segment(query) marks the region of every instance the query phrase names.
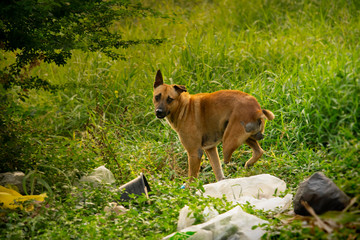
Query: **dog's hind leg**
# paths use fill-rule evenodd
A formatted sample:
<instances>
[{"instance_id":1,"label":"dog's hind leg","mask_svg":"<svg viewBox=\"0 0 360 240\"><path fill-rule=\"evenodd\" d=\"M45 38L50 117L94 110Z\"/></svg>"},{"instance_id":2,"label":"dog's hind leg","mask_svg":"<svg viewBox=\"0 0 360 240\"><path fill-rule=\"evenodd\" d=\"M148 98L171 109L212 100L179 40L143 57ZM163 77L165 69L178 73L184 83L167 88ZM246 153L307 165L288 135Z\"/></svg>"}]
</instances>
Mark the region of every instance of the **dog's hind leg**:
<instances>
[{"instance_id":1,"label":"dog's hind leg","mask_svg":"<svg viewBox=\"0 0 360 240\"><path fill-rule=\"evenodd\" d=\"M206 154L208 157L213 170L217 181L219 181L225 179L222 169L218 153L216 146L205 150Z\"/></svg>"},{"instance_id":2,"label":"dog's hind leg","mask_svg":"<svg viewBox=\"0 0 360 240\"><path fill-rule=\"evenodd\" d=\"M251 158L246 162L245 167L246 168L250 167L251 166L262 156L264 152L262 148L261 148L259 144L256 140L252 138L248 138L246 141L246 144L250 146L253 152L253 154Z\"/></svg>"},{"instance_id":3,"label":"dog's hind leg","mask_svg":"<svg viewBox=\"0 0 360 240\"><path fill-rule=\"evenodd\" d=\"M250 137L251 133L246 133L244 126L240 124L232 124L232 126L229 122L229 124L225 131L223 139L223 148L224 160L225 164L229 163L233 152L241 145Z\"/></svg>"}]
</instances>

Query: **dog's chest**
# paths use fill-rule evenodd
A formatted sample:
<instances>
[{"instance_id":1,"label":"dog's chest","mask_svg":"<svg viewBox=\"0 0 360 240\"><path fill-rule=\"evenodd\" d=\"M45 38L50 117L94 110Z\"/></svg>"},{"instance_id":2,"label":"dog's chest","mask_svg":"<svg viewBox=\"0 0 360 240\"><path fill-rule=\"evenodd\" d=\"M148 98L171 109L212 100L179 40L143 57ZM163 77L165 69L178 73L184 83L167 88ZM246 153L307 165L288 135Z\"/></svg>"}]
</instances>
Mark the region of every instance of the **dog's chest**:
<instances>
[{"instance_id":1,"label":"dog's chest","mask_svg":"<svg viewBox=\"0 0 360 240\"><path fill-rule=\"evenodd\" d=\"M202 139L201 146L206 149L207 148L211 148L215 146L221 142L223 134L224 133L218 132L213 132L211 133L206 133L202 135Z\"/></svg>"},{"instance_id":2,"label":"dog's chest","mask_svg":"<svg viewBox=\"0 0 360 240\"><path fill-rule=\"evenodd\" d=\"M215 146L221 142L226 128L228 124L228 121L223 121L225 122L221 123L216 127L212 127L204 128L207 130L202 133L202 140L201 144L203 148L210 148Z\"/></svg>"}]
</instances>

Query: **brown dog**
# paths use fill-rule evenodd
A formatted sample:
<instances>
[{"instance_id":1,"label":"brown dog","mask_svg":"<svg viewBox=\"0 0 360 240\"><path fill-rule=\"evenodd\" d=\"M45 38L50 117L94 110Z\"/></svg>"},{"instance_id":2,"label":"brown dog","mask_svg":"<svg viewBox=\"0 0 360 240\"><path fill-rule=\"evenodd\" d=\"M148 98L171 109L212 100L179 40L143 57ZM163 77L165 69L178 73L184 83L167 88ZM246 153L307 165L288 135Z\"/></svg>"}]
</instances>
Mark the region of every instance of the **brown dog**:
<instances>
[{"instance_id":1,"label":"brown dog","mask_svg":"<svg viewBox=\"0 0 360 240\"><path fill-rule=\"evenodd\" d=\"M243 92L234 90L224 90L211 93L203 93L191 95L187 92L185 86L164 84L162 75L159 69L156 75L154 86L153 103L154 101L156 116L161 119L165 118L179 135L180 139L188 154L189 176L190 180L198 177L203 150L206 152L218 182L225 178L222 169L216 146L222 141L223 147L224 162L229 163L232 154L238 147L244 143L250 146L253 151L253 156L246 162L245 167L251 166L262 156L263 152L257 141L263 138L265 118L269 120L274 119L274 114L268 110L262 109L255 98Z\"/></svg>"}]
</instances>

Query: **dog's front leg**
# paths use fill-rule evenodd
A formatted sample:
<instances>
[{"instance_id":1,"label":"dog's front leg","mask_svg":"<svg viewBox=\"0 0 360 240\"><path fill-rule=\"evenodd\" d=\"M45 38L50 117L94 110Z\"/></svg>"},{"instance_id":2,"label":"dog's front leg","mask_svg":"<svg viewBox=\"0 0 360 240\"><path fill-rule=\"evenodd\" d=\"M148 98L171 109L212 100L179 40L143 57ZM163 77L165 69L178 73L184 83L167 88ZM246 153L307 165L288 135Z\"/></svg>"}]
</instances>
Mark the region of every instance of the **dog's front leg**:
<instances>
[{"instance_id":1,"label":"dog's front leg","mask_svg":"<svg viewBox=\"0 0 360 240\"><path fill-rule=\"evenodd\" d=\"M199 151L188 151L188 166L189 170L188 172L189 182L193 181L195 177L196 178L197 178L200 170L201 158L202 154L199 153Z\"/></svg>"}]
</instances>

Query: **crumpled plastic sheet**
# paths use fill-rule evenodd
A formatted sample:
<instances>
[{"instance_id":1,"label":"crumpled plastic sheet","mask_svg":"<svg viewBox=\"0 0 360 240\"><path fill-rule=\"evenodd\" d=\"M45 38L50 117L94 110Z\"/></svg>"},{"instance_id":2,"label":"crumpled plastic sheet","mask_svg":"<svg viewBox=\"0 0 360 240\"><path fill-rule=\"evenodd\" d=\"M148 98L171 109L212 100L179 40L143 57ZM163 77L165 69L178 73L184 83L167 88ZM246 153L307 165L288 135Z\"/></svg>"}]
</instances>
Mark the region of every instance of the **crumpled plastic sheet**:
<instances>
[{"instance_id":1,"label":"crumpled plastic sheet","mask_svg":"<svg viewBox=\"0 0 360 240\"><path fill-rule=\"evenodd\" d=\"M214 183L204 185L205 192L202 195L220 198L225 195L228 201L231 201L235 204L239 203L242 204L250 203L255 209L269 211L269 210L276 211L277 209L281 211L290 207L292 200L292 194L288 194L283 198L274 196L286 191L286 183L282 180L269 174L262 174L248 177L232 179L228 179Z\"/></svg>"},{"instance_id":2,"label":"crumpled plastic sheet","mask_svg":"<svg viewBox=\"0 0 360 240\"><path fill-rule=\"evenodd\" d=\"M259 239L266 232L260 228L252 229L252 226L267 222L259 218L243 211L239 205L249 203L255 209L262 209L266 211L283 211L291 206L292 199L292 195L288 194L283 198L275 196L286 190L286 183L282 180L274 176L267 174L263 174L254 176L241 178L223 180L218 182L205 185L203 195L212 197L221 198L225 195L228 201L231 201L236 207L226 213L219 215L217 211L211 207L206 207L202 213L206 222L198 225L193 225L195 220L191 211L187 205L180 211L178 223L178 232L197 232L187 239ZM169 240L174 234L164 237Z\"/></svg>"},{"instance_id":3,"label":"crumpled plastic sheet","mask_svg":"<svg viewBox=\"0 0 360 240\"><path fill-rule=\"evenodd\" d=\"M83 176L80 180L80 182L83 182L92 183L96 185L103 183L104 184L111 184L115 183L115 178L112 172L104 166L100 166L92 171L90 175L86 176Z\"/></svg>"},{"instance_id":4,"label":"crumpled plastic sheet","mask_svg":"<svg viewBox=\"0 0 360 240\"><path fill-rule=\"evenodd\" d=\"M244 196L251 196L258 199L267 198L273 197L274 193L278 193L286 191L286 183L282 180L276 177L269 174L262 174L258 175L247 177L232 179L227 179L217 182L205 185L204 186L205 191L203 196L209 196L221 198L224 194L229 201L238 200Z\"/></svg>"},{"instance_id":5,"label":"crumpled plastic sheet","mask_svg":"<svg viewBox=\"0 0 360 240\"><path fill-rule=\"evenodd\" d=\"M227 239L234 239L248 240L259 239L266 232L260 228L251 229L254 226L268 222L253 215L244 212L240 206L236 206L236 207L229 211L225 213L219 215L202 224L191 226L184 229L180 232L197 232L188 239L214 240ZM175 233L164 238L165 239L170 239L177 233Z\"/></svg>"},{"instance_id":6,"label":"crumpled plastic sheet","mask_svg":"<svg viewBox=\"0 0 360 240\"><path fill-rule=\"evenodd\" d=\"M44 201L47 196L46 193L45 193L38 195L26 195L24 196L12 189L6 188L2 186L0 186L0 204L0 208L7 209L18 209L16 208L24 209L23 203L30 200L40 201L40 202ZM34 208L33 204L29 205L25 208L26 211L32 211Z\"/></svg>"}]
</instances>

